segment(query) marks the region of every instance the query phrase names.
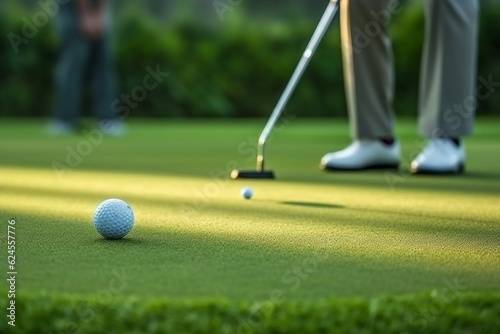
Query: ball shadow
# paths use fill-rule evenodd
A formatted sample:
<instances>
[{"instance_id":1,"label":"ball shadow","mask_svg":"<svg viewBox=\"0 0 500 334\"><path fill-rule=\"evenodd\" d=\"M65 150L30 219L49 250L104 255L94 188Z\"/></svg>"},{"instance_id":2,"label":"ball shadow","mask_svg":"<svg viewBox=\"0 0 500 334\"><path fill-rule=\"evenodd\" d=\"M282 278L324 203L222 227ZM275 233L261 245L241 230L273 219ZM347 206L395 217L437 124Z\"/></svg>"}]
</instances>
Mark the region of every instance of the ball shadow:
<instances>
[{"instance_id":1,"label":"ball shadow","mask_svg":"<svg viewBox=\"0 0 500 334\"><path fill-rule=\"evenodd\" d=\"M113 239L97 238L93 240L95 241L94 242L98 244L118 244L137 245L141 245L147 243L147 241L141 239L135 238L131 238Z\"/></svg>"}]
</instances>

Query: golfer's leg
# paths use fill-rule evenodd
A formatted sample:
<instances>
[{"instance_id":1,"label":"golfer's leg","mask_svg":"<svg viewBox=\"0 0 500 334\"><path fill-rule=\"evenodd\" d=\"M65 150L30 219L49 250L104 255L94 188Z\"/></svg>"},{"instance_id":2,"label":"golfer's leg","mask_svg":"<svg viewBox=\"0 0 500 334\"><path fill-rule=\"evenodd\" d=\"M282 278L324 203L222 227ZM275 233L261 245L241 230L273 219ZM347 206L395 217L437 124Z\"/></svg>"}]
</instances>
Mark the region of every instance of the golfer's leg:
<instances>
[{"instance_id":1,"label":"golfer's leg","mask_svg":"<svg viewBox=\"0 0 500 334\"><path fill-rule=\"evenodd\" d=\"M70 10L66 8L58 13L57 26L60 36L60 54L55 77L56 95L55 118L74 124L78 121L82 91L84 71L88 56L89 47L79 28L75 14Z\"/></svg>"},{"instance_id":2,"label":"golfer's leg","mask_svg":"<svg viewBox=\"0 0 500 334\"><path fill-rule=\"evenodd\" d=\"M394 118L392 106L394 91L394 75L392 45L387 30L389 24L395 12L397 0L343 0L341 4L341 30L344 76L348 108L352 129L352 133L355 138L393 138L393 126Z\"/></svg>"},{"instance_id":3,"label":"golfer's leg","mask_svg":"<svg viewBox=\"0 0 500 334\"><path fill-rule=\"evenodd\" d=\"M113 101L117 98L116 89L116 84L115 63L110 44L109 32L103 38L93 43L93 48L94 56L91 69L92 73L92 86L94 102L94 113L99 120L108 119L115 119L115 118L128 115L120 115L114 112L112 107Z\"/></svg>"},{"instance_id":4,"label":"golfer's leg","mask_svg":"<svg viewBox=\"0 0 500 334\"><path fill-rule=\"evenodd\" d=\"M475 91L478 43L477 39L478 27L478 0L425 0L425 9L427 18L426 31L426 37L423 54L420 88L420 118L419 122L421 134L426 137L442 137L457 138L470 134L472 131L476 100Z\"/></svg>"},{"instance_id":5,"label":"golfer's leg","mask_svg":"<svg viewBox=\"0 0 500 334\"><path fill-rule=\"evenodd\" d=\"M393 168L398 166L400 161L400 154L399 145L393 141L393 113L392 108L394 85L393 60L391 42L387 33L387 28L394 14L398 0L341 0L341 30L343 61L347 101L353 136L357 139L370 139L361 141L356 140L346 148L340 151L328 153L322 157L320 164L321 168L329 170L359 170L373 168Z\"/></svg>"}]
</instances>

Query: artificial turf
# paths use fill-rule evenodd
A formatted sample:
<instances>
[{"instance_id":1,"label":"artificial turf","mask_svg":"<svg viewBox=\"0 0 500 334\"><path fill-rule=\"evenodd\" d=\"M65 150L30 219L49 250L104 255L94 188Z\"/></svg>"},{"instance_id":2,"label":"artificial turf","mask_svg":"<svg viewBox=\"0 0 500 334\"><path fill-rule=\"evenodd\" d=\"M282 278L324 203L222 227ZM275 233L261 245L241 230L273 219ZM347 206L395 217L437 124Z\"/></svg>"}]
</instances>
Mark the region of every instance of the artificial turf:
<instances>
[{"instance_id":1,"label":"artificial turf","mask_svg":"<svg viewBox=\"0 0 500 334\"><path fill-rule=\"evenodd\" d=\"M349 142L348 127L344 119L324 120L289 119L286 123L281 123L268 144L267 163L279 179L270 181L229 180L229 172L236 167L251 169L255 164L255 143L263 124L263 120L217 121L133 121L123 138L104 138L99 143L85 146L83 135L54 138L45 135L43 123L6 120L0 123L0 210L2 222L1 239L6 241L7 219L16 219L18 288L19 297L28 300L101 298L106 292L111 301L137 297L144 303L157 300L164 302L218 302L238 305L267 301L313 305L339 299L368 301L377 298L411 298L423 293L449 293L456 298L498 296L500 286L500 119L479 119L476 134L467 140L468 162L466 175L449 177L411 176L408 172L408 163L425 141L416 136L413 119L398 122L397 134L404 146L402 171L386 171L327 173L318 170L319 159L325 152L341 148ZM102 200L112 197L121 198L131 205L136 215L136 226L124 240L107 242L92 227L92 212ZM244 185L254 187L253 200L244 200L238 192ZM86 150L84 156L68 158L68 151Z\"/></svg>"}]
</instances>

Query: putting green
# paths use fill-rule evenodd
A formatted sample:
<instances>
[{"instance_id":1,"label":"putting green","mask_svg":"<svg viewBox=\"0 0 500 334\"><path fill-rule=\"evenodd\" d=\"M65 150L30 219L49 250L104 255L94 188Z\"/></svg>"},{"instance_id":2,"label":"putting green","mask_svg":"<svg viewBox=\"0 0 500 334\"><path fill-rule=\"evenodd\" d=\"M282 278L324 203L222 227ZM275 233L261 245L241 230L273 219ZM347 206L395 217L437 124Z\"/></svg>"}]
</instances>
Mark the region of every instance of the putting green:
<instances>
[{"instance_id":1,"label":"putting green","mask_svg":"<svg viewBox=\"0 0 500 334\"><path fill-rule=\"evenodd\" d=\"M169 300L226 300L230 302L250 302L274 299L285 301L318 301L339 298L411 295L434 290L450 290L455 294L500 292L500 168L498 120L479 121L476 135L468 140L469 162L467 175L450 177L410 176L408 172L324 173L317 168L321 154L349 143L345 120L324 121L295 120L286 126L282 125L268 146L268 167L276 172L278 179L269 181L229 180L228 173L232 167L254 168L254 144L263 121L132 123L125 138L105 138L96 144L82 144L86 139L81 135L58 138L45 137L40 123L4 122L0 127L0 210L2 221L1 239L6 241L7 219L16 219L18 290L20 295L94 296L109 290L116 298L136 296ZM104 241L92 227L92 212L102 200L113 197L122 198L135 210L136 226L122 241ZM413 122L402 121L398 129L407 162L422 143L414 134ZM254 188L254 198L246 201L238 194L243 185ZM68 159L67 151L85 152Z\"/></svg>"}]
</instances>

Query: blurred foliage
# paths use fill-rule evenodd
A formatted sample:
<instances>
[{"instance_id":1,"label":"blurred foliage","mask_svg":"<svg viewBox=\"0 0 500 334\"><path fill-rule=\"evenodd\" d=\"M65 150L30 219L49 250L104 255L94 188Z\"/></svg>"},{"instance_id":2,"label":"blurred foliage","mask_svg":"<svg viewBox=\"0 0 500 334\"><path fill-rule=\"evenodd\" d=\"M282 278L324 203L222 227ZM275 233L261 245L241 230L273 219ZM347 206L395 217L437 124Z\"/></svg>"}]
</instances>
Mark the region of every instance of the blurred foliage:
<instances>
[{"instance_id":1,"label":"blurred foliage","mask_svg":"<svg viewBox=\"0 0 500 334\"><path fill-rule=\"evenodd\" d=\"M21 315L15 327L8 326L5 320L0 323L0 332L5 333L87 333L91 334L112 333L253 333L257 334L286 333L316 334L346 333L375 334L412 333L498 333L500 329L500 294L491 292L469 293L451 291L451 297L441 296L440 291L435 290L421 294L393 297L376 297L369 299L327 299L311 302L276 301L271 299L256 303L240 302L230 303L226 300L200 301L185 300L181 302L118 296L108 303L97 297L61 296L42 295L38 296L24 296L16 301L17 313ZM7 299L0 299L1 309L7 309Z\"/></svg>"},{"instance_id":2,"label":"blurred foliage","mask_svg":"<svg viewBox=\"0 0 500 334\"><path fill-rule=\"evenodd\" d=\"M175 117L268 116L274 106L297 63L317 23L320 13L303 16L290 15L289 19L274 20L270 17L247 15L243 8L235 7L226 13L222 21L216 18L215 9L210 8L213 20L196 20L186 14L175 20L154 19L136 1L126 5L122 4L116 14L116 51L120 85L119 92L129 95L135 86L141 85L147 72L145 67L158 68L170 74L159 87L149 92L147 98L129 114L134 117ZM7 37L0 46L0 116L49 116L53 107L54 94L52 80L57 58L57 37L51 24L46 24L15 53ZM346 115L338 23L336 19L312 60L289 105L288 112L308 116ZM414 115L417 111L418 82L424 19L420 3L409 2L403 12L395 17L391 29L393 34L396 59L397 89L395 104L396 113L400 115ZM483 0L481 9L480 56L479 75L486 77L492 75L494 81L500 81L500 7L496 0ZM24 23L21 18L32 18L34 11L18 3L10 2L0 10L0 32L3 37L13 32L21 35ZM494 94L491 98L480 103L480 114L491 114L500 110L500 94Z\"/></svg>"}]
</instances>

